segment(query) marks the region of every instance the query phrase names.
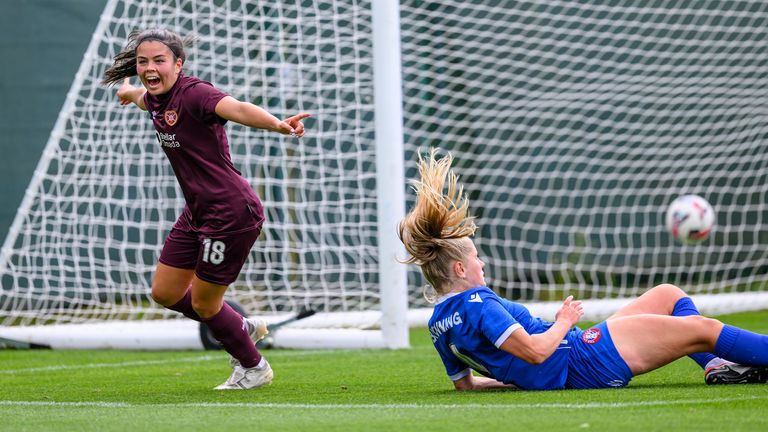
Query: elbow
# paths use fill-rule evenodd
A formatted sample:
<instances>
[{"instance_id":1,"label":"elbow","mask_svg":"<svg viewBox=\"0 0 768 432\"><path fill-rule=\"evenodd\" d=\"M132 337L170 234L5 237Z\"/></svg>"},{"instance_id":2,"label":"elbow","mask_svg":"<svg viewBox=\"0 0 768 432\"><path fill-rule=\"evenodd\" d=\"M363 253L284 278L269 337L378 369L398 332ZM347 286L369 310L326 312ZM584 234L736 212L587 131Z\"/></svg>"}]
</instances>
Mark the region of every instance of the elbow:
<instances>
[{"instance_id":1,"label":"elbow","mask_svg":"<svg viewBox=\"0 0 768 432\"><path fill-rule=\"evenodd\" d=\"M470 374L460 379L453 381L454 387L456 391L465 391L474 390L475 387L473 378Z\"/></svg>"},{"instance_id":2,"label":"elbow","mask_svg":"<svg viewBox=\"0 0 768 432\"><path fill-rule=\"evenodd\" d=\"M524 360L528 363L532 365L539 365L543 363L545 359L546 358L536 357L532 357Z\"/></svg>"},{"instance_id":3,"label":"elbow","mask_svg":"<svg viewBox=\"0 0 768 432\"><path fill-rule=\"evenodd\" d=\"M528 363L534 365L539 365L545 362L549 358L549 354L542 351L536 350L530 352L522 359Z\"/></svg>"}]
</instances>

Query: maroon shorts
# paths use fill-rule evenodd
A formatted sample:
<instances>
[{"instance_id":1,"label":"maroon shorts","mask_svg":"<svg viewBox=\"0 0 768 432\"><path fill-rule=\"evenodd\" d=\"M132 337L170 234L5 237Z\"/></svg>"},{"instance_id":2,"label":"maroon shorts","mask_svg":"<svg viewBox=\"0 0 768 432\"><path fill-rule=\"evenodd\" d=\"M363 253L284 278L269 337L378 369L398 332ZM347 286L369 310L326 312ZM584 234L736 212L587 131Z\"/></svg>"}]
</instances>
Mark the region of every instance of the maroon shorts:
<instances>
[{"instance_id":1,"label":"maroon shorts","mask_svg":"<svg viewBox=\"0 0 768 432\"><path fill-rule=\"evenodd\" d=\"M252 229L230 233L204 234L172 228L164 244L159 260L163 264L177 268L194 269L198 278L207 282L225 286L235 282L250 252L251 248L260 234L260 226Z\"/></svg>"}]
</instances>

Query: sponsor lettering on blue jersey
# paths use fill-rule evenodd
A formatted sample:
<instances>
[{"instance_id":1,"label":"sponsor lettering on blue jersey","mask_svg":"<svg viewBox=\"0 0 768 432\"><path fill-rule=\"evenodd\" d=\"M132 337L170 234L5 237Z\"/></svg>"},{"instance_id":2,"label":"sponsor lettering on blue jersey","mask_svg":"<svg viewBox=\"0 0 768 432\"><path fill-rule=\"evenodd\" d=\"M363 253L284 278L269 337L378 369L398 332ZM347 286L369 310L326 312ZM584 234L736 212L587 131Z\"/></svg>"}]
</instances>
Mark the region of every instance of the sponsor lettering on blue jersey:
<instances>
[{"instance_id":1,"label":"sponsor lettering on blue jersey","mask_svg":"<svg viewBox=\"0 0 768 432\"><path fill-rule=\"evenodd\" d=\"M438 338L448 330L456 326L461 325L463 321L459 312L455 312L455 313L447 317L437 321L429 328L433 343L438 340Z\"/></svg>"},{"instance_id":2,"label":"sponsor lettering on blue jersey","mask_svg":"<svg viewBox=\"0 0 768 432\"><path fill-rule=\"evenodd\" d=\"M499 297L487 287L479 287L439 298L428 325L432 340L450 378L455 380L465 376L468 368L503 382L514 384L523 389L550 389L563 388L567 375L569 342L561 343L557 351L541 364L530 364L499 348L513 332L523 330L531 335L543 333L551 327L552 323L533 317L524 306Z\"/></svg>"}]
</instances>

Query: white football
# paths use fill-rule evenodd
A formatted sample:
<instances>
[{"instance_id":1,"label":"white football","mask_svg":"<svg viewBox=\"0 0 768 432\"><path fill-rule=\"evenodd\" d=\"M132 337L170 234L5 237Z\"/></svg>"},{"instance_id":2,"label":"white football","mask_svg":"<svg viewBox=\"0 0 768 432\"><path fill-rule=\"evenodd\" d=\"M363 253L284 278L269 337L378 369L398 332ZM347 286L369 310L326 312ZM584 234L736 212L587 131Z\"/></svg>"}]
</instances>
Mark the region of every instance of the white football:
<instances>
[{"instance_id":1,"label":"white football","mask_svg":"<svg viewBox=\"0 0 768 432\"><path fill-rule=\"evenodd\" d=\"M686 244L696 243L704 240L709 237L715 223L715 215L713 207L702 197L695 195L685 195L677 198L669 205L666 216L666 220L667 228L674 238Z\"/></svg>"}]
</instances>

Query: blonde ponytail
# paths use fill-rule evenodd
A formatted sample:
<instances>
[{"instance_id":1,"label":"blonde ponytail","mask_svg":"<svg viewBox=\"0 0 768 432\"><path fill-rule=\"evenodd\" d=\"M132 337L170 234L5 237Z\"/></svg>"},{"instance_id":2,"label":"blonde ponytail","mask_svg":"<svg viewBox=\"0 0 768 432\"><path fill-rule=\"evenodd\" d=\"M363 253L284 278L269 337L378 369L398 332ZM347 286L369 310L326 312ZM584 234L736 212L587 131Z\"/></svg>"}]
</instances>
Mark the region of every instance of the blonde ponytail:
<instances>
[{"instance_id":1,"label":"blonde ponytail","mask_svg":"<svg viewBox=\"0 0 768 432\"><path fill-rule=\"evenodd\" d=\"M416 204L399 224L399 236L407 251L412 256L403 263L419 265L425 277L438 295L445 292L449 287L452 279L451 266L453 262L463 260L469 251L467 243L464 239L473 235L476 229L474 219L469 213L469 203L455 173L450 169L453 158L450 154L438 159L436 149L432 149L426 159L419 154L419 179L410 182L416 194ZM425 289L425 296L428 300L435 295L428 296Z\"/></svg>"}]
</instances>

